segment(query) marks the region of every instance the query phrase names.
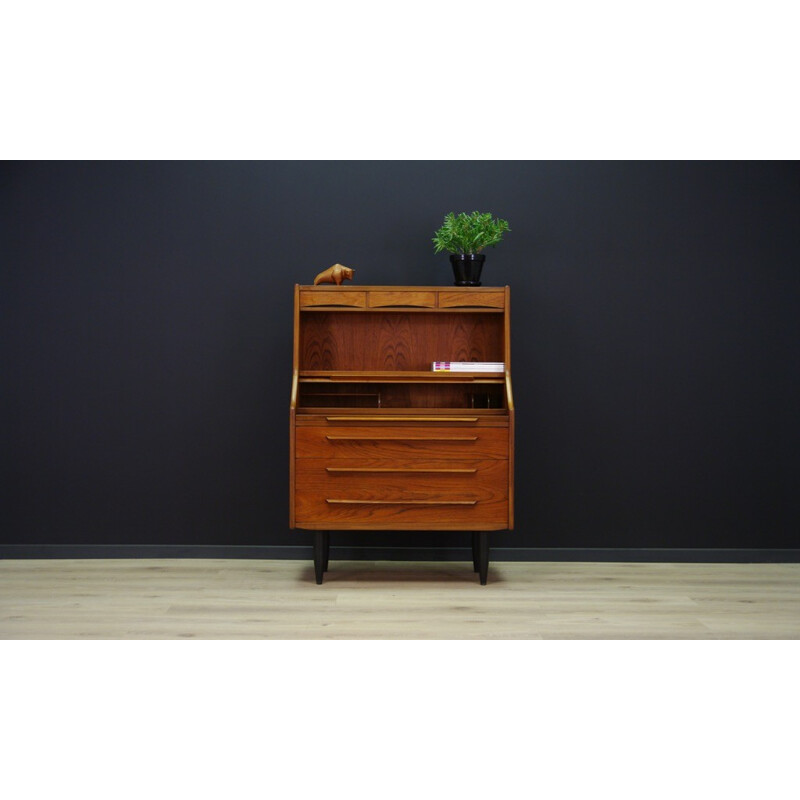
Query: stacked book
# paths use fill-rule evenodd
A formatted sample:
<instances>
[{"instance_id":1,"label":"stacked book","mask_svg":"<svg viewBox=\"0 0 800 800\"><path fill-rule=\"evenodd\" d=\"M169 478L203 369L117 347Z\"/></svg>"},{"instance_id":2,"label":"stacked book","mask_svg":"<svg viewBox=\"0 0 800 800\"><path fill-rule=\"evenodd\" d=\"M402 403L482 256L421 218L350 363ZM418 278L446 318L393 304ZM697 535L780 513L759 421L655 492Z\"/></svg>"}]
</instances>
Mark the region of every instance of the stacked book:
<instances>
[{"instance_id":1,"label":"stacked book","mask_svg":"<svg viewBox=\"0 0 800 800\"><path fill-rule=\"evenodd\" d=\"M447 362L435 361L432 365L433 371L452 372L492 372L490 373L504 372L505 366L503 362Z\"/></svg>"}]
</instances>

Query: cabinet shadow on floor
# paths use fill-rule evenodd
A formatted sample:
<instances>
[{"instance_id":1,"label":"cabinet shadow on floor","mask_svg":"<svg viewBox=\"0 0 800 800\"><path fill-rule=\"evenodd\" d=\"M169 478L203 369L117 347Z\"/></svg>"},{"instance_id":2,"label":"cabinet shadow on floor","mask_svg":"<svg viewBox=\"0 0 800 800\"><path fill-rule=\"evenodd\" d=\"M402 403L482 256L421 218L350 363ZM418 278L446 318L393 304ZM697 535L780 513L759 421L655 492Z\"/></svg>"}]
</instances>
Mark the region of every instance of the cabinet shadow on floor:
<instances>
[{"instance_id":1,"label":"cabinet shadow on floor","mask_svg":"<svg viewBox=\"0 0 800 800\"><path fill-rule=\"evenodd\" d=\"M410 584L427 584L447 582L455 584L475 584L476 588L481 589L478 573L473 571L472 563L466 562L449 562L445 566L434 563L384 562L338 562L331 561L327 572L325 572L322 586L329 584L351 583L364 585L393 583ZM315 575L313 563L302 570L299 578L302 583L315 583ZM504 583L503 577L490 567L487 579L487 585Z\"/></svg>"}]
</instances>

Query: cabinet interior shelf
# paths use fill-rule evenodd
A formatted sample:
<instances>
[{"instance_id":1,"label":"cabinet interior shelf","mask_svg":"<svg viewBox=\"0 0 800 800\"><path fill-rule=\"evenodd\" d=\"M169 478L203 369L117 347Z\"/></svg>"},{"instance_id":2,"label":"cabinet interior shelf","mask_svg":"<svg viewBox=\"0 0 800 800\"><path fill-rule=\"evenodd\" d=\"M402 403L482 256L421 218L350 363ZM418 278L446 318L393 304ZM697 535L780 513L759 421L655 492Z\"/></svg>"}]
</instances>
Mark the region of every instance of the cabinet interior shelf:
<instances>
[{"instance_id":1,"label":"cabinet interior shelf","mask_svg":"<svg viewBox=\"0 0 800 800\"><path fill-rule=\"evenodd\" d=\"M314 382L327 383L335 382L362 383L374 382L387 383L477 383L502 384L505 379L504 373L500 372L485 373L481 372L459 372L407 371L392 370L388 371L316 370L304 370L299 372L299 381L303 383L310 383Z\"/></svg>"},{"instance_id":2,"label":"cabinet interior shelf","mask_svg":"<svg viewBox=\"0 0 800 800\"><path fill-rule=\"evenodd\" d=\"M378 418L374 415L404 415L408 417L407 421L422 421L423 415L459 415L458 420L463 422L463 415L470 417L475 415L505 417L508 412L503 408L474 408L440 407L436 406L426 407L415 406L401 407L384 407L366 406L362 407L348 406L306 406L297 408L297 415L356 415L363 414L368 411L370 418Z\"/></svg>"},{"instance_id":3,"label":"cabinet interior shelf","mask_svg":"<svg viewBox=\"0 0 800 800\"><path fill-rule=\"evenodd\" d=\"M396 313L429 314L475 313L482 314L503 315L505 309L480 306L451 306L442 308L430 307L418 307L407 305L399 305L388 307L380 307L358 308L345 304L340 305L329 304L305 307L301 309L303 314L312 313L344 312L349 313Z\"/></svg>"}]
</instances>

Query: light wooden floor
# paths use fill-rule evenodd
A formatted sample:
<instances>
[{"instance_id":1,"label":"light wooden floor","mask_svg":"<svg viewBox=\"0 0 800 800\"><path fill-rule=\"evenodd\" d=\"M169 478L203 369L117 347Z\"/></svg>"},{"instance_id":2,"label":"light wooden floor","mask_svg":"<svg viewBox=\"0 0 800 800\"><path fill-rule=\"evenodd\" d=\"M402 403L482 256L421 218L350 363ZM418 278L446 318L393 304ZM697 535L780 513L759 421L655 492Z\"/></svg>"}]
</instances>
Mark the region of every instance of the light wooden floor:
<instances>
[{"instance_id":1,"label":"light wooden floor","mask_svg":"<svg viewBox=\"0 0 800 800\"><path fill-rule=\"evenodd\" d=\"M333 562L322 586L315 585L311 561L94 559L88 560L0 560L0 639L540 639L800 639L800 564L693 564L498 562L490 564L488 585L481 587L470 562Z\"/></svg>"}]
</instances>

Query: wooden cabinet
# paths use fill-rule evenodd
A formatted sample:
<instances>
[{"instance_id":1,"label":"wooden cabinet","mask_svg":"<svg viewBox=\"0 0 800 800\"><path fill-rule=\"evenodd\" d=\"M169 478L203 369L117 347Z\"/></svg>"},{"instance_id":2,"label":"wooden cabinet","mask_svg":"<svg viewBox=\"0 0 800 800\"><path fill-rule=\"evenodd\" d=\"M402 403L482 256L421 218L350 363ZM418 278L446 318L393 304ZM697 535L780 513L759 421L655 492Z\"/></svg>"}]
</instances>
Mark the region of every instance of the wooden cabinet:
<instances>
[{"instance_id":1,"label":"wooden cabinet","mask_svg":"<svg viewBox=\"0 0 800 800\"><path fill-rule=\"evenodd\" d=\"M485 585L488 566L488 532L513 528L513 468L514 410L511 386L509 327L509 288L479 288L323 286L295 286L293 372L290 411L290 527L315 531L314 562L318 584L327 570L330 530L471 530L474 568ZM432 372L432 362L504 362L503 372Z\"/></svg>"}]
</instances>

